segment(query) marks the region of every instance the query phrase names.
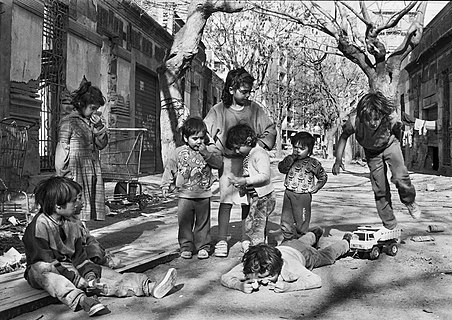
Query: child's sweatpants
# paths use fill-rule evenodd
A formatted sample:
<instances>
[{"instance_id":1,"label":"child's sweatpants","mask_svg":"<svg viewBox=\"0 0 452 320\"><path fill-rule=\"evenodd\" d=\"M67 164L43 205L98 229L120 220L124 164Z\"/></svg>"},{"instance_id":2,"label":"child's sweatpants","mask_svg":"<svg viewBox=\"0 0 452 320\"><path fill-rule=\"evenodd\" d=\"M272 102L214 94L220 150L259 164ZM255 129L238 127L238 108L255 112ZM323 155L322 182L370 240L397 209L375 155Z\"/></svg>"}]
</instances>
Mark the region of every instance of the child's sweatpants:
<instances>
[{"instance_id":1,"label":"child's sweatpants","mask_svg":"<svg viewBox=\"0 0 452 320\"><path fill-rule=\"evenodd\" d=\"M275 208L276 200L273 191L267 195L262 197L258 197L256 196L251 199L250 211L244 222L244 240L249 240L251 243L251 245L255 245L259 243L265 242L266 233L266 229L268 218Z\"/></svg>"},{"instance_id":2,"label":"child's sweatpants","mask_svg":"<svg viewBox=\"0 0 452 320\"><path fill-rule=\"evenodd\" d=\"M210 213L211 209L210 204L210 198L179 198L178 205L178 222L179 224L178 239L181 251L191 251L204 249L210 252Z\"/></svg>"},{"instance_id":3,"label":"child's sweatpants","mask_svg":"<svg viewBox=\"0 0 452 320\"><path fill-rule=\"evenodd\" d=\"M53 263L37 262L28 270L27 281L33 288L45 290L50 295L56 298L74 311L79 303L81 297L85 294L83 290L79 289L69 280L58 272ZM146 275L138 273L127 273L121 274L111 269L102 266L100 282L105 284L104 291L100 293L101 295L122 297L131 296L150 296L155 283L150 280ZM65 267L78 273L74 266L68 263L60 263Z\"/></svg>"},{"instance_id":4,"label":"child's sweatpants","mask_svg":"<svg viewBox=\"0 0 452 320\"><path fill-rule=\"evenodd\" d=\"M309 193L297 193L286 189L284 194L281 218L281 229L285 240L297 239L307 233L308 231L311 218L311 209L312 195Z\"/></svg>"}]
</instances>

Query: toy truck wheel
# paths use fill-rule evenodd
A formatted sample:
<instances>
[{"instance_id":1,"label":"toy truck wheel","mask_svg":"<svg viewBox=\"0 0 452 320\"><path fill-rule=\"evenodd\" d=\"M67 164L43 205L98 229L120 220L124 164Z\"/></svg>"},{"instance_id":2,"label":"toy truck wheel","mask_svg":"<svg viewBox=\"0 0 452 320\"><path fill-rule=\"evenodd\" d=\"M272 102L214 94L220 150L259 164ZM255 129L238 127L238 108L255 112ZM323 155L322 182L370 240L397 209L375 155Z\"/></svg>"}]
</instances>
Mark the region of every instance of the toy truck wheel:
<instances>
[{"instance_id":1,"label":"toy truck wheel","mask_svg":"<svg viewBox=\"0 0 452 320\"><path fill-rule=\"evenodd\" d=\"M378 246L374 246L369 254L369 256L371 260L375 260L379 258L380 254L380 248Z\"/></svg>"},{"instance_id":2,"label":"toy truck wheel","mask_svg":"<svg viewBox=\"0 0 452 320\"><path fill-rule=\"evenodd\" d=\"M396 255L398 251L398 247L396 243L392 243L388 245L387 250L387 254L391 256L395 256Z\"/></svg>"}]
</instances>

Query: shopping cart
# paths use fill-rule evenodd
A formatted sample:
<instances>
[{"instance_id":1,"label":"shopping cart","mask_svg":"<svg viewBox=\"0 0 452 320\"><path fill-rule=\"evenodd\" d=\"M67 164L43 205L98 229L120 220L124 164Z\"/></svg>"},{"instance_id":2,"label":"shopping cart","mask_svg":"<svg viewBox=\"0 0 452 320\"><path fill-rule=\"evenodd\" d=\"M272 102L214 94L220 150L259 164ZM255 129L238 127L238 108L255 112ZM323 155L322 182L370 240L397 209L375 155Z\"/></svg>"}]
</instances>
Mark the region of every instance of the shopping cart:
<instances>
[{"instance_id":1,"label":"shopping cart","mask_svg":"<svg viewBox=\"0 0 452 320\"><path fill-rule=\"evenodd\" d=\"M19 223L18 219L24 218L27 225L31 219L31 205L29 196L23 189L25 182L22 176L29 138L29 129L35 125L35 122L20 118L14 117L10 117L0 120L0 215L0 226L8 219L11 224L15 225Z\"/></svg>"},{"instance_id":2,"label":"shopping cart","mask_svg":"<svg viewBox=\"0 0 452 320\"><path fill-rule=\"evenodd\" d=\"M144 133L148 130L144 128L109 128L109 142L105 148L100 152L102 177L105 182L117 182L112 196L106 198L107 203L118 202L125 204L139 202L142 192L142 185L138 180L140 173L141 175L140 166L142 153Z\"/></svg>"}]
</instances>

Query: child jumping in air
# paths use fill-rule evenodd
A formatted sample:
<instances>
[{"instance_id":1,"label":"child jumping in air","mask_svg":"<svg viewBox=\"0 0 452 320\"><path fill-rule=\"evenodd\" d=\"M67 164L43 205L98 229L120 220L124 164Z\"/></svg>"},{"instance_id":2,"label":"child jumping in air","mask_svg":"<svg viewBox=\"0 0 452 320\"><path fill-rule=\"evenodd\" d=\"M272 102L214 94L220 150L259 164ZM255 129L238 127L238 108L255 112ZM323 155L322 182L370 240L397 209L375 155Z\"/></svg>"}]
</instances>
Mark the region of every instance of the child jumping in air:
<instances>
[{"instance_id":1,"label":"child jumping in air","mask_svg":"<svg viewBox=\"0 0 452 320\"><path fill-rule=\"evenodd\" d=\"M388 165L392 175L391 181L396 185L401 202L406 205L410 215L415 219L420 218L421 210L415 201L416 193L415 188L412 184L409 174L404 162L399 140L397 131L399 124L395 105L380 92L365 94L358 103L356 111L352 113L345 124L336 149L336 160L331 171L335 175L339 174L340 168L345 169L342 160L343 153L348 137L354 133L357 140L364 149L368 166L370 170L370 178L375 197L377 210L385 228L393 230L397 225L397 221L393 211L390 188L387 177Z\"/></svg>"},{"instance_id":2,"label":"child jumping in air","mask_svg":"<svg viewBox=\"0 0 452 320\"><path fill-rule=\"evenodd\" d=\"M243 163L243 176L239 177L232 175L229 182L237 188L241 189L245 188L250 202L250 211L243 224L242 241L242 248L243 252L247 251L249 246L265 242L265 231L267 224L268 218L274 210L276 202L274 192L274 188L271 181L270 158L266 150L257 144L258 139L254 130L248 124L240 124L230 128L227 133L226 144L227 148L233 150L244 158Z\"/></svg>"},{"instance_id":3,"label":"child jumping in air","mask_svg":"<svg viewBox=\"0 0 452 320\"><path fill-rule=\"evenodd\" d=\"M312 194L316 193L324 186L327 181L327 174L319 161L311 157L315 143L315 139L309 132L300 132L291 137L291 143L293 147L293 153L287 156L278 164L278 168L281 173L286 174L284 185L286 189L284 194L281 218L281 229L285 240L297 239L308 232L311 216L311 210Z\"/></svg>"},{"instance_id":4,"label":"child jumping in air","mask_svg":"<svg viewBox=\"0 0 452 320\"><path fill-rule=\"evenodd\" d=\"M187 259L192 258L193 252L197 250L197 256L200 260L209 258L210 246L210 200L212 196L211 187L213 182L212 175L212 169L219 169L222 164L222 156L220 151L213 143L209 143L209 139L206 126L201 118L191 117L186 120L180 129L185 145L178 147L173 154L169 157L163 174L161 186L163 197L167 195L172 184L179 190L178 213L178 222L179 226L178 239L182 258Z\"/></svg>"},{"instance_id":5,"label":"child jumping in air","mask_svg":"<svg viewBox=\"0 0 452 320\"><path fill-rule=\"evenodd\" d=\"M26 228L23 239L27 263L24 277L33 288L42 289L58 299L74 311L84 310L91 316L104 314L110 311L94 297L87 296L86 291L93 291L100 295L123 297L132 295L139 296L152 296L156 298L163 298L174 286L177 274L176 269L170 268L161 282L151 281L145 274L135 273L127 273L121 274L109 268L98 265L89 260L83 245L83 238L80 227L72 217L82 204L82 188L77 182L65 177L52 177L39 183L35 191L35 198L41 209Z\"/></svg>"}]
</instances>

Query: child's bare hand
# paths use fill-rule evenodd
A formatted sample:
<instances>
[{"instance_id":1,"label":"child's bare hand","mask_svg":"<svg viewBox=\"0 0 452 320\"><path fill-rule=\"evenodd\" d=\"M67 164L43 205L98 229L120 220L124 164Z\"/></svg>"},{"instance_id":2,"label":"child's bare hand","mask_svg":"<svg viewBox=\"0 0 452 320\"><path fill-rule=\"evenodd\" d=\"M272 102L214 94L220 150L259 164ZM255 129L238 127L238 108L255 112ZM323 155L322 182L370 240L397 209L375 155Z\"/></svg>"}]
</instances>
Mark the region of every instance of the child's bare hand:
<instances>
[{"instance_id":1,"label":"child's bare hand","mask_svg":"<svg viewBox=\"0 0 452 320\"><path fill-rule=\"evenodd\" d=\"M246 178L242 177L238 177L232 176L234 177L229 177L230 184L234 185L236 188L240 188L241 187L246 186Z\"/></svg>"},{"instance_id":2,"label":"child's bare hand","mask_svg":"<svg viewBox=\"0 0 452 320\"><path fill-rule=\"evenodd\" d=\"M87 279L86 281L82 276L78 282L76 287L79 289L87 289L89 286Z\"/></svg>"},{"instance_id":3,"label":"child's bare hand","mask_svg":"<svg viewBox=\"0 0 452 320\"><path fill-rule=\"evenodd\" d=\"M241 283L241 291L247 294L251 294L255 289L254 286L256 285L252 285L256 282L253 280L247 280Z\"/></svg>"},{"instance_id":4,"label":"child's bare hand","mask_svg":"<svg viewBox=\"0 0 452 320\"><path fill-rule=\"evenodd\" d=\"M345 171L345 167L343 163L341 162L335 162L332 168L332 171L333 175L338 175L340 173L340 169L343 169L341 170Z\"/></svg>"},{"instance_id":5,"label":"child's bare hand","mask_svg":"<svg viewBox=\"0 0 452 320\"><path fill-rule=\"evenodd\" d=\"M312 195L313 194L317 193L319 190L318 186L316 185L315 185L313 186L309 189L309 191Z\"/></svg>"},{"instance_id":6,"label":"child's bare hand","mask_svg":"<svg viewBox=\"0 0 452 320\"><path fill-rule=\"evenodd\" d=\"M99 113L93 113L90 118L90 122L97 128L98 127L102 127L103 124L102 123L101 117Z\"/></svg>"}]
</instances>

